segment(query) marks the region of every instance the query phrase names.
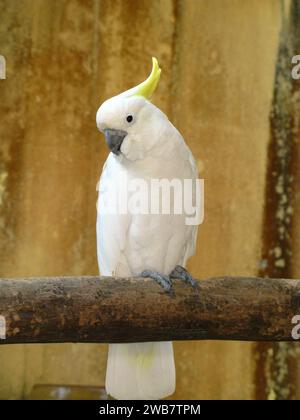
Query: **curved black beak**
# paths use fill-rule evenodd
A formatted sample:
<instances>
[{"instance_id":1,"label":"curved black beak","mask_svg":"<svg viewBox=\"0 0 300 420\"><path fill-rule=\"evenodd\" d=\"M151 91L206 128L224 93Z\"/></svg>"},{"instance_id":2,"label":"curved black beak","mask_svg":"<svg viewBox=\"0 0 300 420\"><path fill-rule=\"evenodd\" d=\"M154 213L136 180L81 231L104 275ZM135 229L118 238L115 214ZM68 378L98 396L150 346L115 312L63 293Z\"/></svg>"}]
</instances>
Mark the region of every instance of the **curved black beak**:
<instances>
[{"instance_id":1,"label":"curved black beak","mask_svg":"<svg viewBox=\"0 0 300 420\"><path fill-rule=\"evenodd\" d=\"M105 129L104 132L105 137L107 145L114 154L118 155L122 152L120 150L123 141L127 134L128 133L122 130L112 129Z\"/></svg>"}]
</instances>

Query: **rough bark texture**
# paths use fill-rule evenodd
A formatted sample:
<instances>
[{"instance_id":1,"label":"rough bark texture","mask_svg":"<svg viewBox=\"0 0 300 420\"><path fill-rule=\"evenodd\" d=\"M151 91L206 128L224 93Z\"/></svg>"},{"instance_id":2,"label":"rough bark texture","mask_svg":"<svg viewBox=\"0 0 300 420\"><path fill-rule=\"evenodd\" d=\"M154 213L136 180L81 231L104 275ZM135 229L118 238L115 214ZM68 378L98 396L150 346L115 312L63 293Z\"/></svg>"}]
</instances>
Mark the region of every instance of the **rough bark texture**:
<instances>
[{"instance_id":1,"label":"rough bark texture","mask_svg":"<svg viewBox=\"0 0 300 420\"><path fill-rule=\"evenodd\" d=\"M7 329L6 339L0 341L1 344L23 343L51 343L74 342L90 343L95 342L136 342L182 340L254 340L291 341L292 317L300 311L300 282L294 280L250 278L218 278L200 282L197 288L176 280L171 294L167 294L151 280L147 279L95 277L67 278L4 279L0 280L0 314L5 317Z\"/></svg>"}]
</instances>

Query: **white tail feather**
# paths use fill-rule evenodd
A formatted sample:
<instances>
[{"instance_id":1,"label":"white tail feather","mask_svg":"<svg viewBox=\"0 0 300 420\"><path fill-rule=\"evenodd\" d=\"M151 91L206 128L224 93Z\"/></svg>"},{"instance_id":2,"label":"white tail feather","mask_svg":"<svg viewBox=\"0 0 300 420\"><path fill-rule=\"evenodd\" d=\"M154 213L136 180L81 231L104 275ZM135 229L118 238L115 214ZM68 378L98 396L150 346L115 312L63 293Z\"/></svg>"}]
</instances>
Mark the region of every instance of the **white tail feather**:
<instances>
[{"instance_id":1,"label":"white tail feather","mask_svg":"<svg viewBox=\"0 0 300 420\"><path fill-rule=\"evenodd\" d=\"M123 400L154 399L160 399L171 395L175 390L175 368L172 342L151 342L147 343L110 344L109 348L106 378L106 390L108 394L117 399Z\"/></svg>"}]
</instances>

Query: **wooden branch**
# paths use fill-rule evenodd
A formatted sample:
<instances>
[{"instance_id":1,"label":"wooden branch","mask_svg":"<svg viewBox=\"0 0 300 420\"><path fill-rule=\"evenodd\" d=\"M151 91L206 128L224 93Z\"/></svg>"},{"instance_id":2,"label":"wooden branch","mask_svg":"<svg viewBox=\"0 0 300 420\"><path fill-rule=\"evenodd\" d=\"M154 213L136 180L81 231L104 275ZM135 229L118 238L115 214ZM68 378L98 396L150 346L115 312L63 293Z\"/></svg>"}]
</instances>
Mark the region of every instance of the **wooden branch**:
<instances>
[{"instance_id":1,"label":"wooden branch","mask_svg":"<svg viewBox=\"0 0 300 420\"><path fill-rule=\"evenodd\" d=\"M4 316L6 321L6 339L0 339L0 344L25 343L102 342L131 342L181 340L214 340L291 341L292 320L293 315L300 314L300 282L296 280L249 278L215 278L199 282L199 288L194 288L178 280L174 281L174 291L172 295L167 294L150 279L95 277L67 277L57 278L0 279L0 315Z\"/></svg>"}]
</instances>

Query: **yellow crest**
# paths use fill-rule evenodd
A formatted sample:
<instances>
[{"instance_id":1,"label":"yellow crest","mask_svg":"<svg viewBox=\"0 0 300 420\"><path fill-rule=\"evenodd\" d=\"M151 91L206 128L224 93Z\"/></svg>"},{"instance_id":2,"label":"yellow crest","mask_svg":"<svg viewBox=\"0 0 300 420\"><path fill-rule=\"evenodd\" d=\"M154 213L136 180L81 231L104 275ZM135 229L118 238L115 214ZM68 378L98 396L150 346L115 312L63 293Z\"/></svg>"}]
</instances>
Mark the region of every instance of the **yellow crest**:
<instances>
[{"instance_id":1,"label":"yellow crest","mask_svg":"<svg viewBox=\"0 0 300 420\"><path fill-rule=\"evenodd\" d=\"M146 99L150 99L156 88L158 84L160 78L161 70L159 66L158 62L156 58L152 57L152 70L148 78L143 82L134 88L135 91L134 96L142 96Z\"/></svg>"},{"instance_id":2,"label":"yellow crest","mask_svg":"<svg viewBox=\"0 0 300 420\"><path fill-rule=\"evenodd\" d=\"M159 67L158 62L156 58L152 57L152 70L149 76L145 81L134 87L116 96L117 97L121 97L119 98L125 97L127 98L135 96L141 96L148 100L150 99L156 88L158 84L160 78L161 70Z\"/></svg>"}]
</instances>

